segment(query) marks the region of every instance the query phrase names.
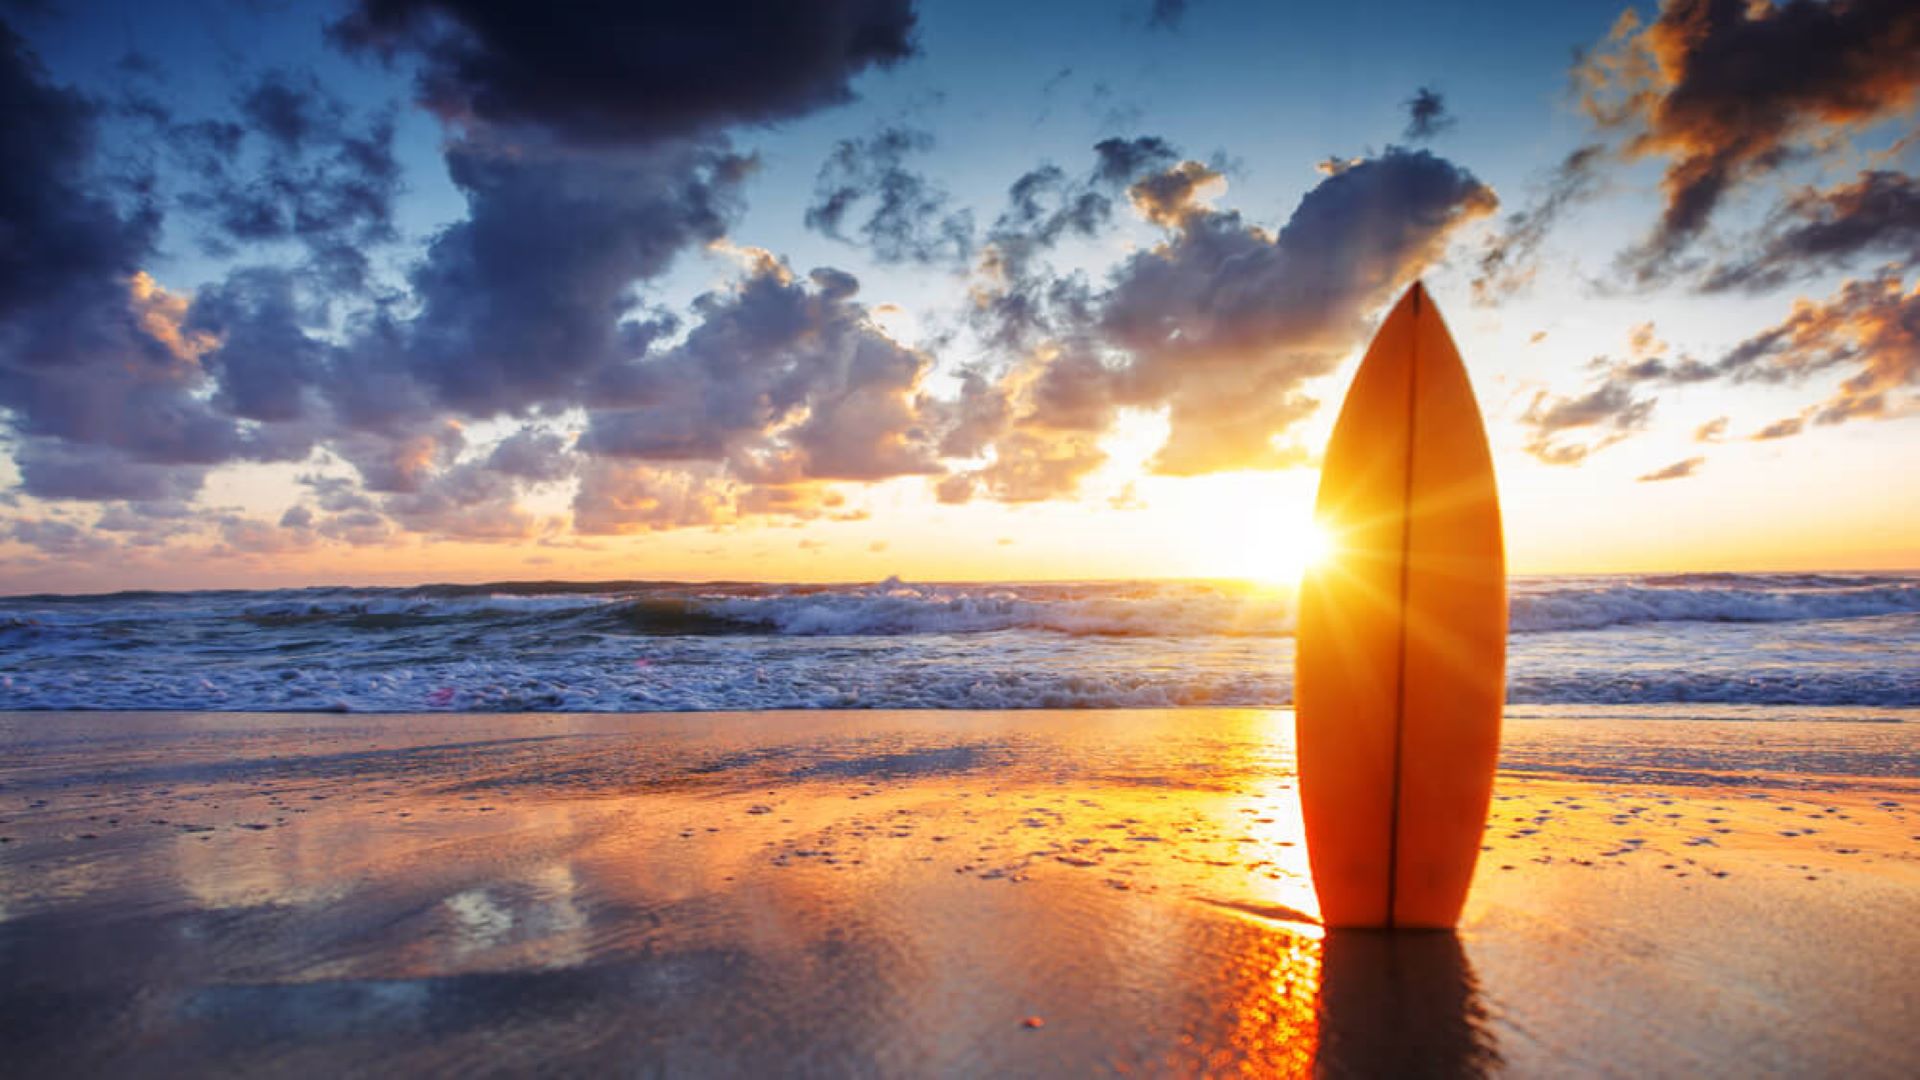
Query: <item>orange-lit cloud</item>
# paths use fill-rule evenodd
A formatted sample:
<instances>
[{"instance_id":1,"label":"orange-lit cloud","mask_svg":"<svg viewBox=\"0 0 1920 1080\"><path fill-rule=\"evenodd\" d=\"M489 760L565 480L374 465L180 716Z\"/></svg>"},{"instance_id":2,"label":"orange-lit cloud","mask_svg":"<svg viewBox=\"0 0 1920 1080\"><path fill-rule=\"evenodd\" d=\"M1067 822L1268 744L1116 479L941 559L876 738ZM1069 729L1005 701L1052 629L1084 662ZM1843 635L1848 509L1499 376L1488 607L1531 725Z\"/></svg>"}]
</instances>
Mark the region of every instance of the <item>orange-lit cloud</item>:
<instances>
[{"instance_id":1,"label":"orange-lit cloud","mask_svg":"<svg viewBox=\"0 0 1920 1080\"><path fill-rule=\"evenodd\" d=\"M1575 71L1586 111L1604 128L1625 133L1624 154L1630 158L1663 158L1667 163L1663 184L1666 203L1659 225L1633 259L1642 277L1663 273L1705 228L1722 200L1736 188L1846 134L1910 111L1920 97L1920 8L1905 0L1791 0L1784 4L1735 0L1667 0L1653 21L1645 24L1632 9L1622 15L1607 39Z\"/></svg>"}]
</instances>

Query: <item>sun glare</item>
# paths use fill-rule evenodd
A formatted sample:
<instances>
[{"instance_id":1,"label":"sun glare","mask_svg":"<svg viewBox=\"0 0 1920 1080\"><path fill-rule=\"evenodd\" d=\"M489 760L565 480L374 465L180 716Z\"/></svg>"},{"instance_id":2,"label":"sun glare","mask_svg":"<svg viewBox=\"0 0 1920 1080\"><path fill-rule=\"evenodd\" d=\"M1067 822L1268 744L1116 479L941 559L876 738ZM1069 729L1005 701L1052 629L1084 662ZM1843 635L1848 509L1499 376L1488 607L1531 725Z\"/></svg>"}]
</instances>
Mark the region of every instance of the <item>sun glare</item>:
<instances>
[{"instance_id":1,"label":"sun glare","mask_svg":"<svg viewBox=\"0 0 1920 1080\"><path fill-rule=\"evenodd\" d=\"M1318 521L1309 519L1298 526L1288 542L1282 545L1279 554L1280 574L1289 581L1296 580L1301 574L1319 564L1333 553L1335 547L1331 532Z\"/></svg>"},{"instance_id":2,"label":"sun glare","mask_svg":"<svg viewBox=\"0 0 1920 1080\"><path fill-rule=\"evenodd\" d=\"M1327 556L1333 547L1328 532L1315 521L1312 506L1317 477L1303 470L1277 473L1240 473L1182 479L1180 486L1154 487L1147 496L1159 519L1172 524L1161 540L1166 546L1169 572L1183 576L1244 580L1272 587L1293 587L1305 570Z\"/></svg>"}]
</instances>

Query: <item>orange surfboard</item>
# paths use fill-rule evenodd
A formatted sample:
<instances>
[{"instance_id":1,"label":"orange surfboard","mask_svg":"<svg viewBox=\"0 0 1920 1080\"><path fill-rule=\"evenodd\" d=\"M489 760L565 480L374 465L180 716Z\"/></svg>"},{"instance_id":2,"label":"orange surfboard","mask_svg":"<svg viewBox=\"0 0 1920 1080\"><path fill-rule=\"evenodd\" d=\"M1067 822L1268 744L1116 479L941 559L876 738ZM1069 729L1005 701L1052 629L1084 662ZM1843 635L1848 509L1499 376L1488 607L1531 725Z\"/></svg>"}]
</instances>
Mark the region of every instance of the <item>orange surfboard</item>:
<instances>
[{"instance_id":1,"label":"orange surfboard","mask_svg":"<svg viewBox=\"0 0 1920 1080\"><path fill-rule=\"evenodd\" d=\"M1333 552L1305 574L1300 591L1295 689L1298 772L1309 858L1323 920L1329 927L1450 928L1459 920L1482 839L1498 752L1507 626L1504 551L1495 479L1482 420L1456 347L1422 285L1416 283L1401 298L1378 331L1353 381L1325 454L1315 514L1332 539Z\"/></svg>"}]
</instances>

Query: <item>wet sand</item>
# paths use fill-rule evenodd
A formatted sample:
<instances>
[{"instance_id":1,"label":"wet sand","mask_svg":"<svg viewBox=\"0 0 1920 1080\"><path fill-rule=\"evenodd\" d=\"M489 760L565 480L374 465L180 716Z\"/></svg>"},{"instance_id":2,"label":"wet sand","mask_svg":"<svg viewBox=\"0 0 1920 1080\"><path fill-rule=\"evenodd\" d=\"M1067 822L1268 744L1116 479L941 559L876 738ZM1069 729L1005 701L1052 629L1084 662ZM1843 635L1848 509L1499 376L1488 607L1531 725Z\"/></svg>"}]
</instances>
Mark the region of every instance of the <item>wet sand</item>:
<instances>
[{"instance_id":1,"label":"wet sand","mask_svg":"<svg viewBox=\"0 0 1920 1080\"><path fill-rule=\"evenodd\" d=\"M1486 849L1460 934L1327 934L1314 925L1292 777L1291 714L1241 709L1114 712L429 716L0 713L0 1037L8 1075L590 1072L797 1075L1279 1072L1912 1076L1920 1064L1920 728L1911 723L1511 719Z\"/></svg>"}]
</instances>

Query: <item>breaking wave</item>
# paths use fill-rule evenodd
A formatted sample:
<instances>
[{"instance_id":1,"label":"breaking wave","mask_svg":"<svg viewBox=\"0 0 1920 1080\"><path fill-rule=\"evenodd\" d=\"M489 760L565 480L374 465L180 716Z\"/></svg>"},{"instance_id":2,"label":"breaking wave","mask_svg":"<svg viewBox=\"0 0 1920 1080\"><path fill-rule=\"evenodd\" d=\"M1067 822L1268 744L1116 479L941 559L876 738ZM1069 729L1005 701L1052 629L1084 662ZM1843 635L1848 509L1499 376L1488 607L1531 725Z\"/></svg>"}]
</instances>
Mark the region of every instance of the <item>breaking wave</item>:
<instances>
[{"instance_id":1,"label":"breaking wave","mask_svg":"<svg viewBox=\"0 0 1920 1080\"><path fill-rule=\"evenodd\" d=\"M970 708L1284 705L1289 701L1294 605L1289 593L1231 583L924 584L893 580L854 586L629 582L548 583L20 597L0 599L0 708L657 710L833 707ZM1920 577L1909 575L1681 575L1515 578L1511 590L1510 700L1531 703L1742 703L1920 707Z\"/></svg>"}]
</instances>

